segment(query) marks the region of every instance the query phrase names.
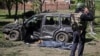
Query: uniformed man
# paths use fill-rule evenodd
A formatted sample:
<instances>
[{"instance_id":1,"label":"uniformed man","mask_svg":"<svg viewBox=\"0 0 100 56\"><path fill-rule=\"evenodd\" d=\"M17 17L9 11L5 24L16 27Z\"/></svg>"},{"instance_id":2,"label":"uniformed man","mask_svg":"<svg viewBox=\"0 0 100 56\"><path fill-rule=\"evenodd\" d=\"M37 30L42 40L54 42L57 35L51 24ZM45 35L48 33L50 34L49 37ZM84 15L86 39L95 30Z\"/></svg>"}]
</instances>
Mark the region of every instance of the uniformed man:
<instances>
[{"instance_id":1,"label":"uniformed man","mask_svg":"<svg viewBox=\"0 0 100 56\"><path fill-rule=\"evenodd\" d=\"M86 35L87 21L82 21L81 18L84 18L83 15L82 16L80 16L80 20L81 20L79 25L78 24L76 24L73 26L73 31L75 31L73 32L73 45L72 45L71 53L70 56L75 56L75 51L76 51L77 47L79 45L79 48L78 48L78 56L83 56L84 45L85 45L85 35ZM84 7L82 3L80 7L76 9L76 11L75 11L76 13L80 13L81 12L83 14L87 15L89 13L89 10L85 6ZM82 7L81 6L82 6Z\"/></svg>"}]
</instances>

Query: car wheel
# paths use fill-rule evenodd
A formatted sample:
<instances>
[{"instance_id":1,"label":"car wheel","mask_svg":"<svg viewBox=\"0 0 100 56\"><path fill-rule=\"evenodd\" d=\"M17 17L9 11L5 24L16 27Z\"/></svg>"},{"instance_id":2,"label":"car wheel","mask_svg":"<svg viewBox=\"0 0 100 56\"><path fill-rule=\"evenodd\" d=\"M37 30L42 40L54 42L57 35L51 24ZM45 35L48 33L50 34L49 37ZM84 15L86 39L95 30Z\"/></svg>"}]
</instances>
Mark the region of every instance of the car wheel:
<instances>
[{"instance_id":1,"label":"car wheel","mask_svg":"<svg viewBox=\"0 0 100 56\"><path fill-rule=\"evenodd\" d=\"M55 35L55 40L58 41L64 42L68 42L69 40L68 34L63 32L60 32Z\"/></svg>"},{"instance_id":2,"label":"car wheel","mask_svg":"<svg viewBox=\"0 0 100 56\"><path fill-rule=\"evenodd\" d=\"M9 40L15 41L19 39L19 31L15 30L12 30L9 35Z\"/></svg>"}]
</instances>

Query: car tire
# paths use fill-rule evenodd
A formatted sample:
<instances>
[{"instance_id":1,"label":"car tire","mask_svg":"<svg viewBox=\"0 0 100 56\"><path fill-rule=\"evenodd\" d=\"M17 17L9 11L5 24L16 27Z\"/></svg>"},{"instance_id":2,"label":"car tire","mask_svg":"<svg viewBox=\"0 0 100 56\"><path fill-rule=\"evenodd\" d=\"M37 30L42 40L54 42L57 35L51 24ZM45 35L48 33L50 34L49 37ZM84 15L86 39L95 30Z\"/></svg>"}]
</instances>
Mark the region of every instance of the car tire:
<instances>
[{"instance_id":1,"label":"car tire","mask_svg":"<svg viewBox=\"0 0 100 56\"><path fill-rule=\"evenodd\" d=\"M19 31L15 30L12 30L9 35L9 40L10 40L14 41L19 40Z\"/></svg>"},{"instance_id":2,"label":"car tire","mask_svg":"<svg viewBox=\"0 0 100 56\"><path fill-rule=\"evenodd\" d=\"M56 42L57 41L64 42L68 42L69 40L68 34L64 32L60 32L56 34L55 37Z\"/></svg>"}]
</instances>

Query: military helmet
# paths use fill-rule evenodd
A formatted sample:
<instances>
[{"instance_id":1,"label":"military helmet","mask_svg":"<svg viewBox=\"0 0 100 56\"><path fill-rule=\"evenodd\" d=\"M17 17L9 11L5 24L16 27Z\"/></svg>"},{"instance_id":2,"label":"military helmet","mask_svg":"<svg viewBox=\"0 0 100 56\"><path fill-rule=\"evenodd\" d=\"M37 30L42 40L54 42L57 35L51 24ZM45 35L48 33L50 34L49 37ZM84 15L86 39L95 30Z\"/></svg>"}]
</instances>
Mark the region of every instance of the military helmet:
<instances>
[{"instance_id":1,"label":"military helmet","mask_svg":"<svg viewBox=\"0 0 100 56\"><path fill-rule=\"evenodd\" d=\"M85 6L85 4L83 3L77 3L76 8L84 8Z\"/></svg>"}]
</instances>

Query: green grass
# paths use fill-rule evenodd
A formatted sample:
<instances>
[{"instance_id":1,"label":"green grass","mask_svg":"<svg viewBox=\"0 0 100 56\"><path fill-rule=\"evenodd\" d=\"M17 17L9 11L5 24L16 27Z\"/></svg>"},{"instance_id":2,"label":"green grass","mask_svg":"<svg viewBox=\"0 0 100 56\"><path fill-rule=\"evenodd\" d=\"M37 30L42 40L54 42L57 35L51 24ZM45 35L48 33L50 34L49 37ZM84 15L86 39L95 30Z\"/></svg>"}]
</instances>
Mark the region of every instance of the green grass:
<instances>
[{"instance_id":1,"label":"green grass","mask_svg":"<svg viewBox=\"0 0 100 56\"><path fill-rule=\"evenodd\" d=\"M95 4L96 10L100 10L100 1L95 1Z\"/></svg>"},{"instance_id":2,"label":"green grass","mask_svg":"<svg viewBox=\"0 0 100 56\"><path fill-rule=\"evenodd\" d=\"M7 40L4 38L3 37L1 32L0 35L0 48L9 48L19 46L23 44L19 41L19 43L16 41L11 41Z\"/></svg>"},{"instance_id":3,"label":"green grass","mask_svg":"<svg viewBox=\"0 0 100 56\"><path fill-rule=\"evenodd\" d=\"M7 22L5 21L10 22L14 21L14 15L15 13L14 12L16 11L12 10L11 13L11 17L8 17L8 11L6 10L0 10L0 23L1 21L4 22L2 21ZM19 18L23 12L24 11L20 10L19 9L18 13Z\"/></svg>"}]
</instances>

